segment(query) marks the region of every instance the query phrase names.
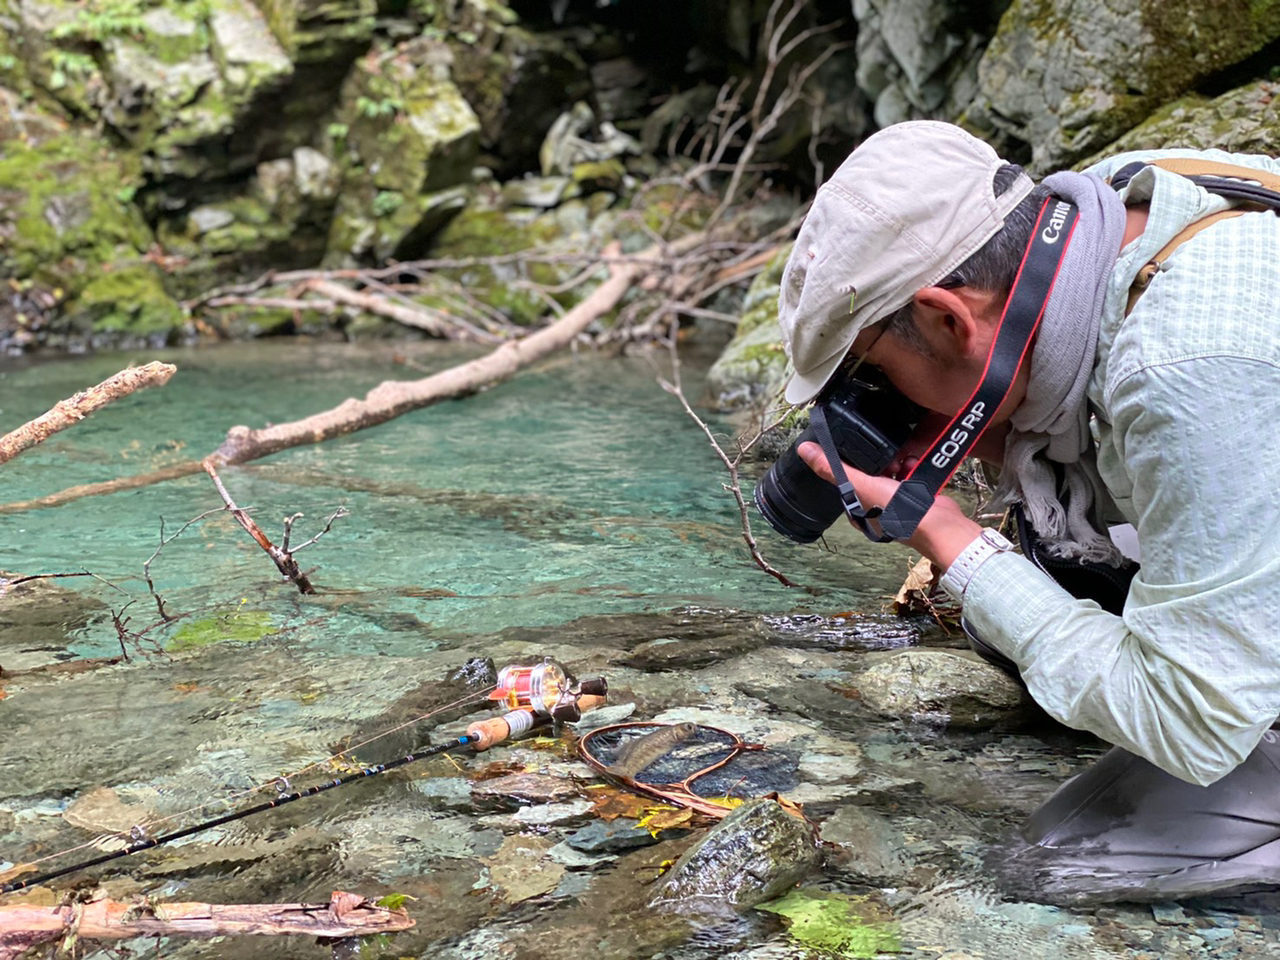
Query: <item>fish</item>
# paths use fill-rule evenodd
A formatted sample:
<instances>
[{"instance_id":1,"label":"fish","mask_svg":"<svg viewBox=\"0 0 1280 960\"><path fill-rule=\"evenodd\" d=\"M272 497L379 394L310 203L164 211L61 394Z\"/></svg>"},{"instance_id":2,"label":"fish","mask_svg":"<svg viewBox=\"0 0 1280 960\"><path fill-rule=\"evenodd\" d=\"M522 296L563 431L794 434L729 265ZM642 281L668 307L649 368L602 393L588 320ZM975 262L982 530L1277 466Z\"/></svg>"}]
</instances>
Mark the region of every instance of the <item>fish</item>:
<instances>
[{"instance_id":1,"label":"fish","mask_svg":"<svg viewBox=\"0 0 1280 960\"><path fill-rule=\"evenodd\" d=\"M690 722L680 722L628 741L619 750L614 763L606 767L607 772L618 777L632 779L672 751L675 747L695 734L697 730L697 724Z\"/></svg>"}]
</instances>

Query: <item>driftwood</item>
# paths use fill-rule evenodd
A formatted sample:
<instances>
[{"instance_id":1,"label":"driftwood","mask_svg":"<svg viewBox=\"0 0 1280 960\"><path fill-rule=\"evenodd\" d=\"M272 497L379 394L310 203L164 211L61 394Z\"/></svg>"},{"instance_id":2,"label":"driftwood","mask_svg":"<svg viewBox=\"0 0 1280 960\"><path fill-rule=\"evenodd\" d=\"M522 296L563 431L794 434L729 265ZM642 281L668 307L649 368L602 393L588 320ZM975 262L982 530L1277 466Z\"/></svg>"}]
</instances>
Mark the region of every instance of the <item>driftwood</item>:
<instances>
[{"instance_id":1,"label":"driftwood","mask_svg":"<svg viewBox=\"0 0 1280 960\"><path fill-rule=\"evenodd\" d=\"M105 899L56 907L0 906L0 960L12 960L31 947L67 937L83 940L106 940L153 936L207 937L237 935L303 935L328 938L346 938L404 931L416 925L405 910L380 907L358 895L336 891L328 904L215 904L191 902L152 904L144 900L131 904Z\"/></svg>"},{"instance_id":2,"label":"driftwood","mask_svg":"<svg viewBox=\"0 0 1280 960\"><path fill-rule=\"evenodd\" d=\"M141 389L165 384L177 369L171 364L153 362L140 367L126 369L98 384L59 402L48 412L0 438L0 464L5 462L32 446L39 444L55 433L74 425L108 403Z\"/></svg>"},{"instance_id":3,"label":"driftwood","mask_svg":"<svg viewBox=\"0 0 1280 960\"><path fill-rule=\"evenodd\" d=\"M79 486L31 500L0 504L0 514L61 505L86 497L137 488L203 471L205 461L216 469L257 459L296 446L317 443L383 423L403 414L440 401L469 395L513 377L519 370L567 346L601 316L613 309L638 278L667 258L685 253L705 242L706 235L698 232L664 246L656 246L623 262L609 262L610 277L590 295L550 325L517 340L507 341L483 357L416 381L386 381L371 390L363 399L350 398L333 409L300 420L258 429L235 425L219 448L202 461L187 461L144 475ZM602 259L607 263L617 252L608 250Z\"/></svg>"}]
</instances>

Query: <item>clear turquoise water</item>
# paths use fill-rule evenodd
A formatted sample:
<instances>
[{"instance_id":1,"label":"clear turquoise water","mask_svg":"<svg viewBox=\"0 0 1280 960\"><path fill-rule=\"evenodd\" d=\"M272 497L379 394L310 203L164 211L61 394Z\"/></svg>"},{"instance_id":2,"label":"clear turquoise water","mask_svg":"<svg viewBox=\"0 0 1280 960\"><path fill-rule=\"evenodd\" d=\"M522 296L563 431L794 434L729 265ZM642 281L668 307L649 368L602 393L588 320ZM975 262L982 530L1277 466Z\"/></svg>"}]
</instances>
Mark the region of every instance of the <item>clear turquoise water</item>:
<instances>
[{"instance_id":1,"label":"clear turquoise water","mask_svg":"<svg viewBox=\"0 0 1280 960\"><path fill-rule=\"evenodd\" d=\"M323 594L376 594L382 612L412 615L429 627L400 632L336 609L327 628L349 654L421 644L437 633L460 634L565 622L580 616L696 605L779 611L877 606L902 567L841 533L834 539L845 556L792 547L757 521L756 533L771 560L796 580L827 594L818 602L807 592L783 587L754 566L743 544L736 506L720 485L727 475L701 433L657 383L649 358L588 355L555 359L479 395L410 413L386 425L225 471L224 480L239 504L250 507L268 535L279 543L282 517L302 511L293 540L310 538L340 504L351 511L326 538L300 555ZM0 424L8 430L127 364L162 359L179 366L168 386L133 394L0 469L0 499L8 503L148 470L211 452L232 425L291 421L363 394L384 379L413 379L473 355L434 345L360 346L264 343L185 352L106 356L0 367ZM143 563L159 543L161 517L168 531L221 503L207 476L199 476L0 518L0 568L38 574L87 569L136 593ZM151 566L157 587L166 598L193 603L292 600L267 558L227 516L215 516L182 534ZM695 363L685 388L696 405L702 390ZM118 605L103 585L78 582L74 586ZM734 427L705 414L727 439ZM404 356L421 370L394 363Z\"/></svg>"}]
</instances>

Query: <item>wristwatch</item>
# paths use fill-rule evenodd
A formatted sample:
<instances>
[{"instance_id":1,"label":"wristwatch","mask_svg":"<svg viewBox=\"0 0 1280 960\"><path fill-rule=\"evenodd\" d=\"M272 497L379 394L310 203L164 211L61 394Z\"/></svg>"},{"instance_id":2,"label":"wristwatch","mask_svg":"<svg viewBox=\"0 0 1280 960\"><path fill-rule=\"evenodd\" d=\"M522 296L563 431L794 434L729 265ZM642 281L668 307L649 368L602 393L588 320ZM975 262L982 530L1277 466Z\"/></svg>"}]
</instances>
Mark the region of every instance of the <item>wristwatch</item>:
<instances>
[{"instance_id":1,"label":"wristwatch","mask_svg":"<svg viewBox=\"0 0 1280 960\"><path fill-rule=\"evenodd\" d=\"M996 530L984 527L979 535L959 554L940 579L939 585L953 600L962 601L964 593L973 577L981 566L991 557L998 553L1013 551L1014 546L1009 540Z\"/></svg>"}]
</instances>

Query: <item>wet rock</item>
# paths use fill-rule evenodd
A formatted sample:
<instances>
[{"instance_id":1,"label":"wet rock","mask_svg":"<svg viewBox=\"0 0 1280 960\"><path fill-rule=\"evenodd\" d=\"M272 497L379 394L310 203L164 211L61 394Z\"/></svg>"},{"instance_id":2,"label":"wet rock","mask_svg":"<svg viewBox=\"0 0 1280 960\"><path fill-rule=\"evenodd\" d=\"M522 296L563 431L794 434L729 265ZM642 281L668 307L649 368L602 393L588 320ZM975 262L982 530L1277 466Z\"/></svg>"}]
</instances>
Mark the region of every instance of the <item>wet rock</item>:
<instances>
[{"instance_id":1,"label":"wet rock","mask_svg":"<svg viewBox=\"0 0 1280 960\"><path fill-rule=\"evenodd\" d=\"M557 888L565 874L565 867L547 858L546 853L554 844L540 837L514 836L506 839L496 854L487 860L490 885L496 888L503 900L509 903L516 903L552 892Z\"/></svg>"},{"instance_id":2,"label":"wet rock","mask_svg":"<svg viewBox=\"0 0 1280 960\"><path fill-rule=\"evenodd\" d=\"M587 799L560 803L540 804L523 807L514 814L513 819L519 823L531 826L547 826L553 824L563 824L576 821L581 822L593 810L593 803Z\"/></svg>"},{"instance_id":3,"label":"wet rock","mask_svg":"<svg viewBox=\"0 0 1280 960\"><path fill-rule=\"evenodd\" d=\"M844 806L821 825L820 834L823 841L838 848L837 858L842 871L867 882L894 885L908 880L914 867L906 851L906 841L901 832L885 817L865 807L859 806Z\"/></svg>"},{"instance_id":4,"label":"wet rock","mask_svg":"<svg viewBox=\"0 0 1280 960\"><path fill-rule=\"evenodd\" d=\"M969 729L985 729L1004 721L1013 721L1025 715L1032 702L1025 689L1007 674L967 651L927 650L902 650L887 655L853 678L853 687L865 705L884 715L909 720Z\"/></svg>"},{"instance_id":5,"label":"wet rock","mask_svg":"<svg viewBox=\"0 0 1280 960\"><path fill-rule=\"evenodd\" d=\"M759 637L751 634L688 638L662 637L639 644L625 657L620 658L615 662L650 673L674 670L694 670L735 657L739 654L756 648L760 642Z\"/></svg>"},{"instance_id":6,"label":"wet rock","mask_svg":"<svg viewBox=\"0 0 1280 960\"><path fill-rule=\"evenodd\" d=\"M614 854L597 854L593 855L573 848L567 841L562 841L547 851L547 856L555 861L571 869L595 866L602 863L611 862L619 858Z\"/></svg>"},{"instance_id":7,"label":"wet rock","mask_svg":"<svg viewBox=\"0 0 1280 960\"><path fill-rule=\"evenodd\" d=\"M6 834L10 832L14 829L16 822L13 813L7 810L0 809L0 835Z\"/></svg>"},{"instance_id":8,"label":"wet rock","mask_svg":"<svg viewBox=\"0 0 1280 960\"><path fill-rule=\"evenodd\" d=\"M0 672L24 670L53 663L66 657L70 634L84 626L98 613L105 612L105 606L83 594L61 586L50 580L31 580L9 587L4 573L0 572Z\"/></svg>"},{"instance_id":9,"label":"wet rock","mask_svg":"<svg viewBox=\"0 0 1280 960\"><path fill-rule=\"evenodd\" d=\"M474 810L470 782L462 778L452 777L431 777L413 781L411 785L413 789L429 798L432 802L432 806L439 809L468 812Z\"/></svg>"},{"instance_id":10,"label":"wet rock","mask_svg":"<svg viewBox=\"0 0 1280 960\"><path fill-rule=\"evenodd\" d=\"M744 803L683 854L650 898L651 905L667 908L730 908L738 912L782 895L817 866L819 859L813 828L804 820L789 813L775 801L765 800Z\"/></svg>"},{"instance_id":11,"label":"wet rock","mask_svg":"<svg viewBox=\"0 0 1280 960\"><path fill-rule=\"evenodd\" d=\"M498 777L475 784L472 789L472 797L478 801L495 802L513 809L524 804L540 804L579 798L579 789L575 783L560 777L538 774L521 773Z\"/></svg>"},{"instance_id":12,"label":"wet rock","mask_svg":"<svg viewBox=\"0 0 1280 960\"><path fill-rule=\"evenodd\" d=\"M619 818L612 821L597 820L567 837L565 841L573 850L588 854L607 854L654 844L659 841L648 830L636 826L634 821Z\"/></svg>"}]
</instances>

